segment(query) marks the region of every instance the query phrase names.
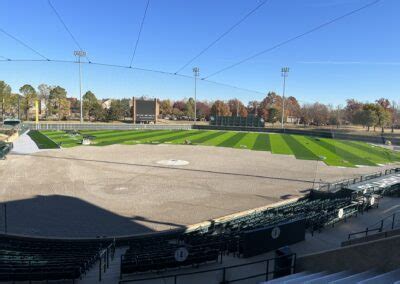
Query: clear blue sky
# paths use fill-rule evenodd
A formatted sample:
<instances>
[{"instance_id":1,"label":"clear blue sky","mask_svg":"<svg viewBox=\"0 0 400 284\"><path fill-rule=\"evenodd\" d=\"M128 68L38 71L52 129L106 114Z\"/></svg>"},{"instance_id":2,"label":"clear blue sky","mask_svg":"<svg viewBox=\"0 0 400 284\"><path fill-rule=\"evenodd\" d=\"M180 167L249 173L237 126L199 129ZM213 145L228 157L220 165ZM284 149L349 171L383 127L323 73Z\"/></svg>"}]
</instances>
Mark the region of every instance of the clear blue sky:
<instances>
[{"instance_id":1,"label":"clear blue sky","mask_svg":"<svg viewBox=\"0 0 400 284\"><path fill-rule=\"evenodd\" d=\"M303 102L319 101L324 103L343 104L346 98L354 98L365 101L372 101L381 96L400 101L400 39L399 35L400 19L400 0L384 0L378 4L340 21L332 25L209 79L265 92L271 91L282 92L281 66L290 66L290 72L287 84L287 95L293 95ZM151 0L133 66L174 72L181 66L257 5L259 0ZM192 75L192 66L198 66L203 77L224 67L367 3L373 0L270 0L266 4L228 35L184 70L182 74ZM92 61L125 65L129 65L131 55L147 0L52 0L53 4ZM73 51L78 49L45 0L1 0L0 27L22 40L49 58L56 59L74 60ZM112 97L116 98L145 95L153 97L177 99L193 96L193 80L133 70L84 65L83 70L83 88L92 90L99 98ZM78 96L78 65L68 63L22 62L8 63L0 62L0 80L5 80L15 90L26 83L36 86L42 83L64 86L70 96ZM208 100L238 98L246 102L253 99L262 100L263 94L241 91L204 82L199 82L198 98ZM41 59L36 54L0 33L0 56L16 59Z\"/></svg>"}]
</instances>

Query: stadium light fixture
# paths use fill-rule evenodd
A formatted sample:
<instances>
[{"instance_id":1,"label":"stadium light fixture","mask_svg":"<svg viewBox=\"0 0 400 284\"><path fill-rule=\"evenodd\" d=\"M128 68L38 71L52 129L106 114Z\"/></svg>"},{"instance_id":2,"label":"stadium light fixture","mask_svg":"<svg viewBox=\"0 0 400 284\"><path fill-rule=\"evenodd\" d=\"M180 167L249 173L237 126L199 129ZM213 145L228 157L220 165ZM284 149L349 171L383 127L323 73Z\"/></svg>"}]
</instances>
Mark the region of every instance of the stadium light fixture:
<instances>
[{"instance_id":1,"label":"stadium light fixture","mask_svg":"<svg viewBox=\"0 0 400 284\"><path fill-rule=\"evenodd\" d=\"M289 69L288 67L284 67L281 69L281 73L283 78L283 86L282 103L282 108L281 123L281 127L283 130L284 126L284 122L285 106L285 94L286 78L288 75Z\"/></svg>"},{"instance_id":2,"label":"stadium light fixture","mask_svg":"<svg viewBox=\"0 0 400 284\"><path fill-rule=\"evenodd\" d=\"M197 93L197 78L199 77L200 71L198 67L194 67L193 69L194 79L194 125L196 124L197 118L197 106L196 108L197 101L197 97L196 99Z\"/></svg>"},{"instance_id":3,"label":"stadium light fixture","mask_svg":"<svg viewBox=\"0 0 400 284\"><path fill-rule=\"evenodd\" d=\"M81 65L81 57L85 57L86 56L86 52L82 50L77 50L79 51L74 51L74 56L76 56L78 57L79 75L79 84L80 102L80 123L83 123L83 110L82 93L82 82Z\"/></svg>"}]
</instances>

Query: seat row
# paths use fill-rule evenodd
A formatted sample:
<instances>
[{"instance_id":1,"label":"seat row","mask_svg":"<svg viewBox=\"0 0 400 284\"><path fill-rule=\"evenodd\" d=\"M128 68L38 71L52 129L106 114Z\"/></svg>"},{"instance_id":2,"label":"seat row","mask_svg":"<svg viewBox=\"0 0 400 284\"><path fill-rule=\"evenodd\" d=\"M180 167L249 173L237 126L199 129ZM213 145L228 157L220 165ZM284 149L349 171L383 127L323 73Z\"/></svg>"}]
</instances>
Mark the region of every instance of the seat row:
<instances>
[{"instance_id":1,"label":"seat row","mask_svg":"<svg viewBox=\"0 0 400 284\"><path fill-rule=\"evenodd\" d=\"M99 252L106 244L98 241L74 241L47 239L37 239L17 237L2 235L0 238L0 281L29 281L52 280L74 279L78 278L90 268L98 258Z\"/></svg>"}]
</instances>

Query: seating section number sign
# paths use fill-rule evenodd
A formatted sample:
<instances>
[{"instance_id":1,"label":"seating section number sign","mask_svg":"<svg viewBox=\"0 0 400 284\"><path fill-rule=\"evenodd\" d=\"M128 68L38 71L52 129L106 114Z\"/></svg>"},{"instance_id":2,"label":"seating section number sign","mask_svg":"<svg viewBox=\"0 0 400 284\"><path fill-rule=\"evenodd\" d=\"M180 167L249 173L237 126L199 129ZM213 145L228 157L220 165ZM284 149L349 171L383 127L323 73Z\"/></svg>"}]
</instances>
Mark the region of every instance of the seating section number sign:
<instances>
[{"instance_id":1,"label":"seating section number sign","mask_svg":"<svg viewBox=\"0 0 400 284\"><path fill-rule=\"evenodd\" d=\"M188 250L184 247L182 247L178 248L175 252L175 260L179 262L184 262L187 258L189 254Z\"/></svg>"},{"instance_id":2,"label":"seating section number sign","mask_svg":"<svg viewBox=\"0 0 400 284\"><path fill-rule=\"evenodd\" d=\"M281 231L279 227L274 227L271 232L271 235L272 239L276 239L279 238L279 237L281 233Z\"/></svg>"}]
</instances>

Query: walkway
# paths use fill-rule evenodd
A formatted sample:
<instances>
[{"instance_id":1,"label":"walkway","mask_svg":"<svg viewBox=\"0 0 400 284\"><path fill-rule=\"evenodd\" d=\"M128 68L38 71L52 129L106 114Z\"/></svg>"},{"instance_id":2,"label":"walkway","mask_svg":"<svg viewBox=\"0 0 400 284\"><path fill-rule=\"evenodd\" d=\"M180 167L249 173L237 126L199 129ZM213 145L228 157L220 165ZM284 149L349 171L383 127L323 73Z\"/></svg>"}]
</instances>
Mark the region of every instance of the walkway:
<instances>
[{"instance_id":1,"label":"walkway","mask_svg":"<svg viewBox=\"0 0 400 284\"><path fill-rule=\"evenodd\" d=\"M19 138L13 142L13 148L11 152L11 153L20 154L30 154L35 153L41 151L36 144L30 137L31 136L27 135L28 131L22 134L21 134Z\"/></svg>"}]
</instances>

